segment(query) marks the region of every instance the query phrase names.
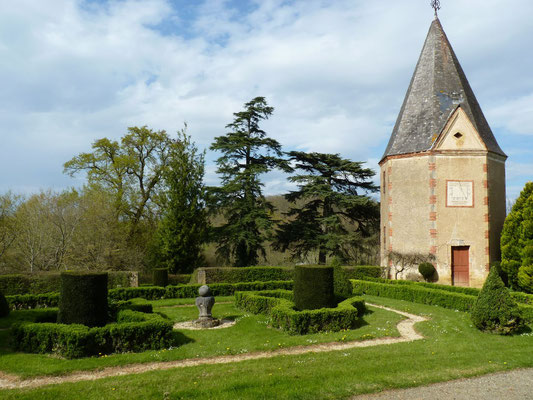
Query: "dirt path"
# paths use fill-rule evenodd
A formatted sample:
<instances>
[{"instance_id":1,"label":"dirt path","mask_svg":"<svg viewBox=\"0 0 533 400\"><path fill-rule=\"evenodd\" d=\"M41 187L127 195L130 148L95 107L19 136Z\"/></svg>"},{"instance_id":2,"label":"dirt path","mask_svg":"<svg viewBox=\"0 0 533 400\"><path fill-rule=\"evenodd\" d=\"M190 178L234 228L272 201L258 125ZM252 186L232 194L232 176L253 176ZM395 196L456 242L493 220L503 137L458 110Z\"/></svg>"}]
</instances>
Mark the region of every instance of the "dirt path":
<instances>
[{"instance_id":1,"label":"dirt path","mask_svg":"<svg viewBox=\"0 0 533 400\"><path fill-rule=\"evenodd\" d=\"M473 378L467 378L408 389L394 390L390 390L373 394L352 397L352 400L388 400L392 399L399 400L425 399L438 400L476 400L497 399L514 400L533 399L533 368L502 372L493 373Z\"/></svg>"},{"instance_id":2,"label":"dirt path","mask_svg":"<svg viewBox=\"0 0 533 400\"><path fill-rule=\"evenodd\" d=\"M172 361L148 363L106 368L101 370L93 371L82 371L63 376L53 377L44 376L23 380L15 375L0 373L0 389L33 388L53 384L59 384L68 382L87 381L97 380L108 377L142 373L157 370L164 370L210 364L223 364L276 357L282 355L299 355L314 352L325 352L343 350L362 347L367 347L413 341L423 339L423 336L417 333L414 328L414 324L427 320L427 318L386 307L366 303L370 306L397 313L408 318L398 323L397 328L402 337L396 338L385 337L364 341L357 341L338 343L328 343L305 346L299 346L268 352L256 352L244 354Z\"/></svg>"}]
</instances>

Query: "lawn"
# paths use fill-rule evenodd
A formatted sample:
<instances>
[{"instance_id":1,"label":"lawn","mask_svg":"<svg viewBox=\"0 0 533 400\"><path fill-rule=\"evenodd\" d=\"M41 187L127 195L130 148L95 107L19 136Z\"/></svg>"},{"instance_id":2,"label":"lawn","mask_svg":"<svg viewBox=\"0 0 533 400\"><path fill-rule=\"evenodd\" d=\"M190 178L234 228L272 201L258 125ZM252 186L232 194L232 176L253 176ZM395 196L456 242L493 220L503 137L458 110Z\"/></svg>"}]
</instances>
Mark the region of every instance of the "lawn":
<instances>
[{"instance_id":1,"label":"lawn","mask_svg":"<svg viewBox=\"0 0 533 400\"><path fill-rule=\"evenodd\" d=\"M401 301L367 296L366 301L430 317L429 321L417 324L416 329L427 338L419 341L324 353L312 353L296 356L279 356L268 359L247 361L222 365L207 365L108 378L90 382L67 383L35 389L11 390L0 392L0 397L7 399L69 399L74 392L79 399L121 398L136 399L286 399L345 398L352 395L388 389L414 386L519 367L533 367L533 335L530 331L509 338L482 333L472 327L468 314L446 309ZM192 341L175 350L137 354L127 354L79 360L61 360L46 356L14 354L4 351L0 357L0 369L26 376L63 373L79 369L99 368L105 366L168 359L175 359L270 349L314 342L340 340L345 333L310 335L295 337L267 328L265 317L247 315L234 308L232 304L218 304L214 310L217 315L233 316L239 319L236 327L210 332L190 331L186 334ZM390 322L400 320L389 312L373 309L373 313L364 317L368 325L348 333L347 341L367 335L378 336L392 330ZM186 313L194 316L193 308L169 308L166 300L155 308L173 319L187 318Z\"/></svg>"},{"instance_id":2,"label":"lawn","mask_svg":"<svg viewBox=\"0 0 533 400\"><path fill-rule=\"evenodd\" d=\"M69 360L47 355L14 353L7 347L9 331L0 331L0 338L4 344L0 350L0 371L16 374L24 378L46 375L59 375L79 370L87 370L128 364L210 357L224 355L231 355L261 351L270 351L293 346L304 346L318 343L342 341L365 340L378 337L391 336L400 336L395 325L403 318L392 312L376 309L365 315L365 324L359 329L343 332L334 332L296 336L292 336L284 332L267 327L267 317L262 315L254 315L246 313L234 307L232 297L219 297L213 309L213 315L218 318L234 319L238 322L231 328L208 330L180 330L177 339L180 345L169 350L149 351L141 353L129 353ZM192 320L198 317L198 309L192 305L195 299L166 299L151 302L155 312L160 312L175 322ZM32 318L34 314L32 310L12 312L8 318L1 320L4 328L14 321ZM182 307L188 303L190 307Z\"/></svg>"}]
</instances>

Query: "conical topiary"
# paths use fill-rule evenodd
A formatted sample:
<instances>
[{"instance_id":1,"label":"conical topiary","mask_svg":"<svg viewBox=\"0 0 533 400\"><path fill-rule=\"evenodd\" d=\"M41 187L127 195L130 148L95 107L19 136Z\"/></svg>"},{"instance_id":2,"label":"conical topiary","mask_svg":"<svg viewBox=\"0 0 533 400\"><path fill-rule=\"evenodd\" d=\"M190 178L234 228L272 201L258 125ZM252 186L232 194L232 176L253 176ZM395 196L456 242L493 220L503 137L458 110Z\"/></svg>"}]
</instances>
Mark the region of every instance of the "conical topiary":
<instances>
[{"instance_id":1,"label":"conical topiary","mask_svg":"<svg viewBox=\"0 0 533 400\"><path fill-rule=\"evenodd\" d=\"M9 304L8 304L6 299L2 292L0 292L0 318L3 317L7 316L10 312Z\"/></svg>"},{"instance_id":2,"label":"conical topiary","mask_svg":"<svg viewBox=\"0 0 533 400\"><path fill-rule=\"evenodd\" d=\"M483 286L473 307L471 315L471 319L474 325L480 330L492 333L503 334L512 334L523 327L523 323L518 306L503 283L496 268L492 268Z\"/></svg>"}]
</instances>

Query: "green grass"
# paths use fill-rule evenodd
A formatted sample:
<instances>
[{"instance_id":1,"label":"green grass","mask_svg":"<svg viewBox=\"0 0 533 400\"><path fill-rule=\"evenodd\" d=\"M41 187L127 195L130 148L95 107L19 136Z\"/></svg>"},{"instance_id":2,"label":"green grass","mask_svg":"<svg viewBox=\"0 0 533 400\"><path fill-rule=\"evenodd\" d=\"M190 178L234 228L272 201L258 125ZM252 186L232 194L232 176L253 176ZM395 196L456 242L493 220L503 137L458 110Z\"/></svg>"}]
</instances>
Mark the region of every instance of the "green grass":
<instances>
[{"instance_id":1,"label":"green grass","mask_svg":"<svg viewBox=\"0 0 533 400\"><path fill-rule=\"evenodd\" d=\"M178 347L169 350L149 351L141 353L132 353L68 360L49 355L15 353L4 346L0 350L0 371L17 374L25 378L44 375L59 375L79 370L88 370L128 364L176 360L238 354L261 351L271 351L287 347L308 345L327 342L361 340L377 337L400 335L395 326L403 318L394 313L377 309L363 317L367 324L358 329L349 331L314 334L302 336L291 336L285 332L267 327L267 317L262 315L252 315L237 309L233 304L215 304L213 314L216 318L237 319L236 326L224 329L196 331L190 330L180 330L185 336L185 343ZM162 313L175 322L189 321L198 317L197 307L168 307L173 305L182 305L185 299L151 301L154 306L154 312ZM13 311L10 317L14 320L20 320L19 311ZM216 298L219 303L233 299L232 296L227 298ZM188 299L188 304L192 303L195 299ZM8 332L0 332L7 336Z\"/></svg>"},{"instance_id":2,"label":"green grass","mask_svg":"<svg viewBox=\"0 0 533 400\"><path fill-rule=\"evenodd\" d=\"M81 382L49 386L37 389L10 390L1 392L0 397L4 399L69 399L75 392L77 398L84 399L181 399L323 399L342 399L353 395L395 388L403 388L520 367L533 367L533 333L529 332L510 337L493 335L480 332L473 328L468 314L436 307L396 300L366 296L367 301L430 317L431 320L417 324L415 328L427 338L419 341L324 353L313 353L297 356L278 356L270 359L256 360L223 365L209 365L109 378L91 382ZM261 318L242 316L241 322L248 320L247 330L268 332L258 342L268 346L264 338L283 334L258 325ZM244 342L228 329L220 337L224 344L233 341L240 343ZM368 316L369 325L360 329L369 329L374 323L370 318L378 318L382 312L377 310ZM230 307L221 305L220 311L236 313ZM285 336L285 345L290 345L292 337ZM303 340L313 336L308 334ZM248 343L254 342L250 336ZM2 356L0 365L4 365Z\"/></svg>"}]
</instances>

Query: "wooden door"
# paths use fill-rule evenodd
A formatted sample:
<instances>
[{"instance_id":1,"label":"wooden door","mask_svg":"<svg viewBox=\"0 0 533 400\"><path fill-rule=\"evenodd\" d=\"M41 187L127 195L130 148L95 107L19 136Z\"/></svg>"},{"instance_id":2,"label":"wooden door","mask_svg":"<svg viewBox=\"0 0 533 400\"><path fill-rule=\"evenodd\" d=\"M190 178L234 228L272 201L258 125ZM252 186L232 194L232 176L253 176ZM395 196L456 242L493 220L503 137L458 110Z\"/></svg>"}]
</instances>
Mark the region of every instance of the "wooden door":
<instances>
[{"instance_id":1,"label":"wooden door","mask_svg":"<svg viewBox=\"0 0 533 400\"><path fill-rule=\"evenodd\" d=\"M452 282L454 286L469 286L469 246L452 246Z\"/></svg>"}]
</instances>

